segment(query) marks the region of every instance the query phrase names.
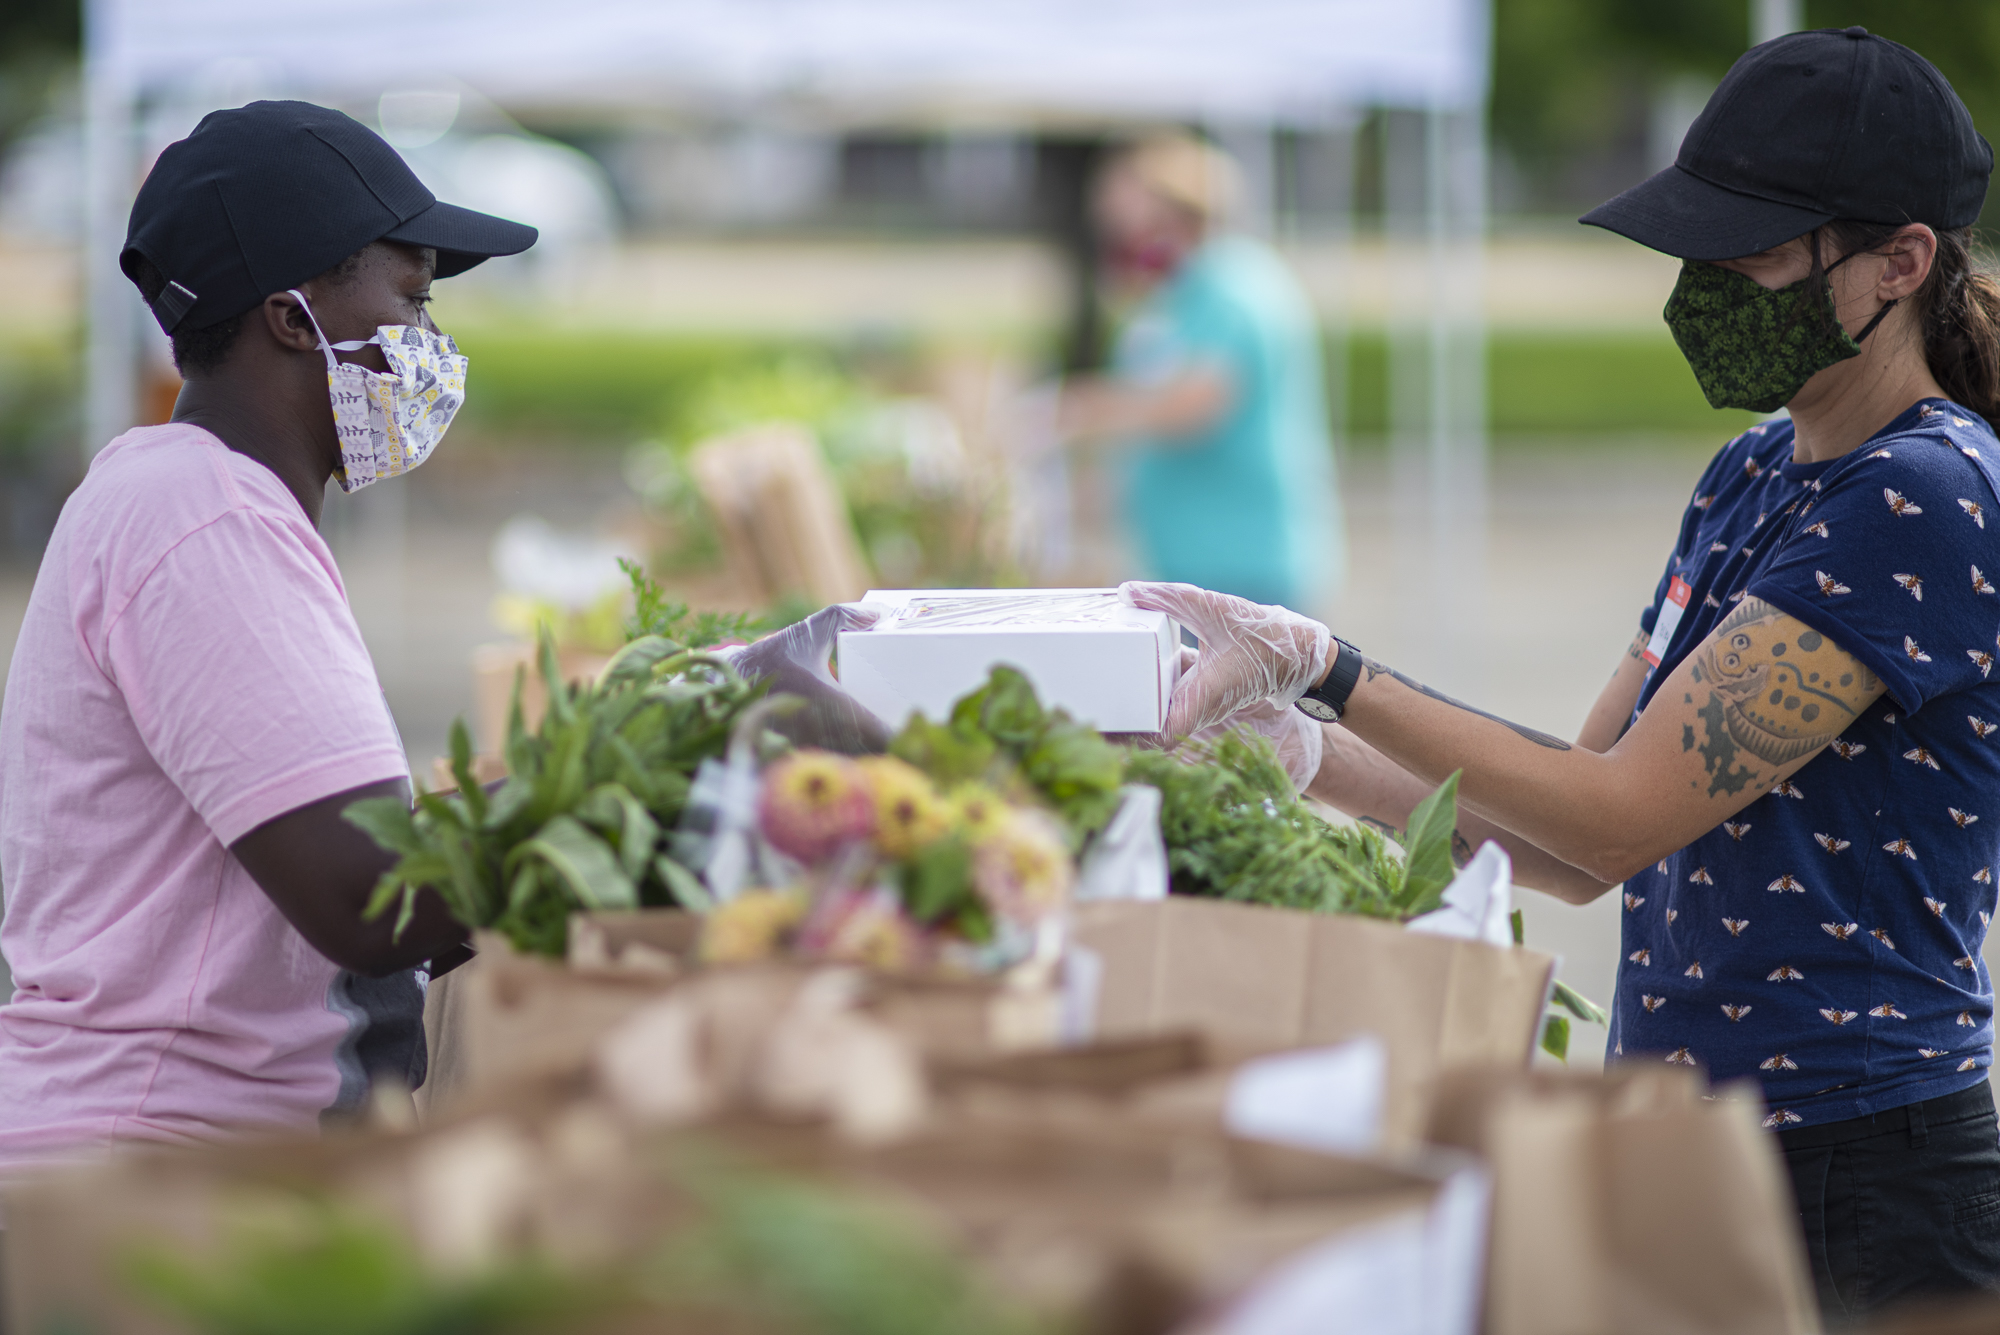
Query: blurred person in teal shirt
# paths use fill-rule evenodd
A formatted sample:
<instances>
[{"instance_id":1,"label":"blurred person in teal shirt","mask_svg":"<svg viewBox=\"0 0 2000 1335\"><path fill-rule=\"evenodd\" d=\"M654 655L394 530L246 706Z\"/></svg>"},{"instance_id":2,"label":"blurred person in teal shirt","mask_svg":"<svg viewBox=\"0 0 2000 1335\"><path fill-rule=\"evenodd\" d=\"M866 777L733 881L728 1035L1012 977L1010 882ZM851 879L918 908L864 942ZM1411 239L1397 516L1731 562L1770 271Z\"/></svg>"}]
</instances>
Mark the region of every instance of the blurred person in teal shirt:
<instances>
[{"instance_id":1,"label":"blurred person in teal shirt","mask_svg":"<svg viewBox=\"0 0 2000 1335\"><path fill-rule=\"evenodd\" d=\"M1315 316L1303 291L1270 246L1223 227L1241 191L1234 163L1218 149L1186 135L1148 139L1113 158L1099 179L1092 205L1110 269L1118 282L1138 300L1117 341L1110 375L1074 380L1064 388L1057 410L1058 432L1070 443L1121 447L1124 519L1152 578L1193 584L1292 608L1324 606L1343 582L1346 546L1338 505Z\"/></svg>"}]
</instances>

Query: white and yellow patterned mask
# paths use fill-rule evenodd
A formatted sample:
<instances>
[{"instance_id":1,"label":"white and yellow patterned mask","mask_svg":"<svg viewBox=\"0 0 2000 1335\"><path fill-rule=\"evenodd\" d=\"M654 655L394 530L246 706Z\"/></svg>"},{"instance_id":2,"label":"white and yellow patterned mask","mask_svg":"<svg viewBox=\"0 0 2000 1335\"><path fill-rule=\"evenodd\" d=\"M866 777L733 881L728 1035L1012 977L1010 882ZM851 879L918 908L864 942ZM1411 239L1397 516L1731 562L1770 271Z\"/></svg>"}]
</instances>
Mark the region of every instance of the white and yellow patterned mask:
<instances>
[{"instance_id":1,"label":"white and yellow patterned mask","mask_svg":"<svg viewBox=\"0 0 2000 1335\"><path fill-rule=\"evenodd\" d=\"M432 453L464 400L467 359L448 336L413 325L382 326L371 339L329 344L301 292L289 290L309 315L327 360L330 398L342 459L334 475L344 493L352 493L376 481L410 472ZM379 345L391 373L379 374L361 365L339 362L334 351L356 351L370 344Z\"/></svg>"}]
</instances>

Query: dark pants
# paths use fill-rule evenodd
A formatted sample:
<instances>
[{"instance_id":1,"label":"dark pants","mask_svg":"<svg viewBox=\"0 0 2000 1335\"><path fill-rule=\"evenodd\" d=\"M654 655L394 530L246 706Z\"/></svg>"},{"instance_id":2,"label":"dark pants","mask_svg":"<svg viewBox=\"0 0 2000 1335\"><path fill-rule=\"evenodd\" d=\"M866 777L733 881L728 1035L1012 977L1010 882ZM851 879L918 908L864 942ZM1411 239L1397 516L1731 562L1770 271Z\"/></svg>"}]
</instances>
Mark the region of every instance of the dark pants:
<instances>
[{"instance_id":1,"label":"dark pants","mask_svg":"<svg viewBox=\"0 0 2000 1335\"><path fill-rule=\"evenodd\" d=\"M1983 1081L1970 1089L1870 1116L1778 1133L1799 1204L1808 1254L1825 1320L1834 1326L1908 1299L1943 1297L1978 1290L2000 1290L2000 1137L1990 1085Z\"/></svg>"}]
</instances>

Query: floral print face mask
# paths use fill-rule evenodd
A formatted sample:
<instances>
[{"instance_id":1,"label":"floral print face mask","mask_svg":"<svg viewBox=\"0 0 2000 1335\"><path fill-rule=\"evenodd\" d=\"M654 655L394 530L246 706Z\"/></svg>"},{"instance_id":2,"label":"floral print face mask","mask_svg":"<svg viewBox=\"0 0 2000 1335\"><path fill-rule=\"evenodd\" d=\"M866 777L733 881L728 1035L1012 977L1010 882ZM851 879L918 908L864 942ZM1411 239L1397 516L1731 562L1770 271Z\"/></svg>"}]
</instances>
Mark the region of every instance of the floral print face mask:
<instances>
[{"instance_id":1,"label":"floral print face mask","mask_svg":"<svg viewBox=\"0 0 2000 1335\"><path fill-rule=\"evenodd\" d=\"M1844 257L1822 273L1778 289L1768 289L1740 273L1706 262L1684 261L1682 272L1662 314L1711 407L1773 412L1790 401L1815 373L1861 353L1860 341L1868 337L1896 303L1887 302L1857 337L1848 335L1837 318L1826 274L1846 261Z\"/></svg>"},{"instance_id":2,"label":"floral print face mask","mask_svg":"<svg viewBox=\"0 0 2000 1335\"><path fill-rule=\"evenodd\" d=\"M468 361L448 336L416 326L382 326L371 339L329 344L301 292L289 290L307 312L327 359L329 391L342 460L334 475L343 492L350 494L378 480L407 473L431 455L462 402ZM338 362L334 351L356 351L370 344L379 345L391 371L385 375L356 364Z\"/></svg>"}]
</instances>

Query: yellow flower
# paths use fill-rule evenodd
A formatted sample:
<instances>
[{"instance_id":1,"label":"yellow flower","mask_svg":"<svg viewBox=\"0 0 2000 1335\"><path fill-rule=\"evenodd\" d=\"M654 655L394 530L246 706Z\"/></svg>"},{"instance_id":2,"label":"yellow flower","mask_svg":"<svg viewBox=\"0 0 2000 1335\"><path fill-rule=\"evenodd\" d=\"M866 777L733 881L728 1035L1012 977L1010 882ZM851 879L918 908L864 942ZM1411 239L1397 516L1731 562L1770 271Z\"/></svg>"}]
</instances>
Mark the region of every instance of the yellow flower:
<instances>
[{"instance_id":1,"label":"yellow flower","mask_svg":"<svg viewBox=\"0 0 2000 1335\"><path fill-rule=\"evenodd\" d=\"M957 830L967 843L976 847L984 843L1004 829L1013 818L1014 810L998 793L984 784L970 783L955 789L952 799Z\"/></svg>"},{"instance_id":2,"label":"yellow flower","mask_svg":"<svg viewBox=\"0 0 2000 1335\"><path fill-rule=\"evenodd\" d=\"M807 906L805 896L792 891L750 890L712 910L704 919L700 950L701 959L710 963L739 963L765 959L776 953L784 934L803 919Z\"/></svg>"},{"instance_id":3,"label":"yellow flower","mask_svg":"<svg viewBox=\"0 0 2000 1335\"><path fill-rule=\"evenodd\" d=\"M884 756L864 758L858 761L875 805L875 840L883 852L894 858L906 857L947 834L951 828L954 813L921 771L897 758Z\"/></svg>"}]
</instances>

